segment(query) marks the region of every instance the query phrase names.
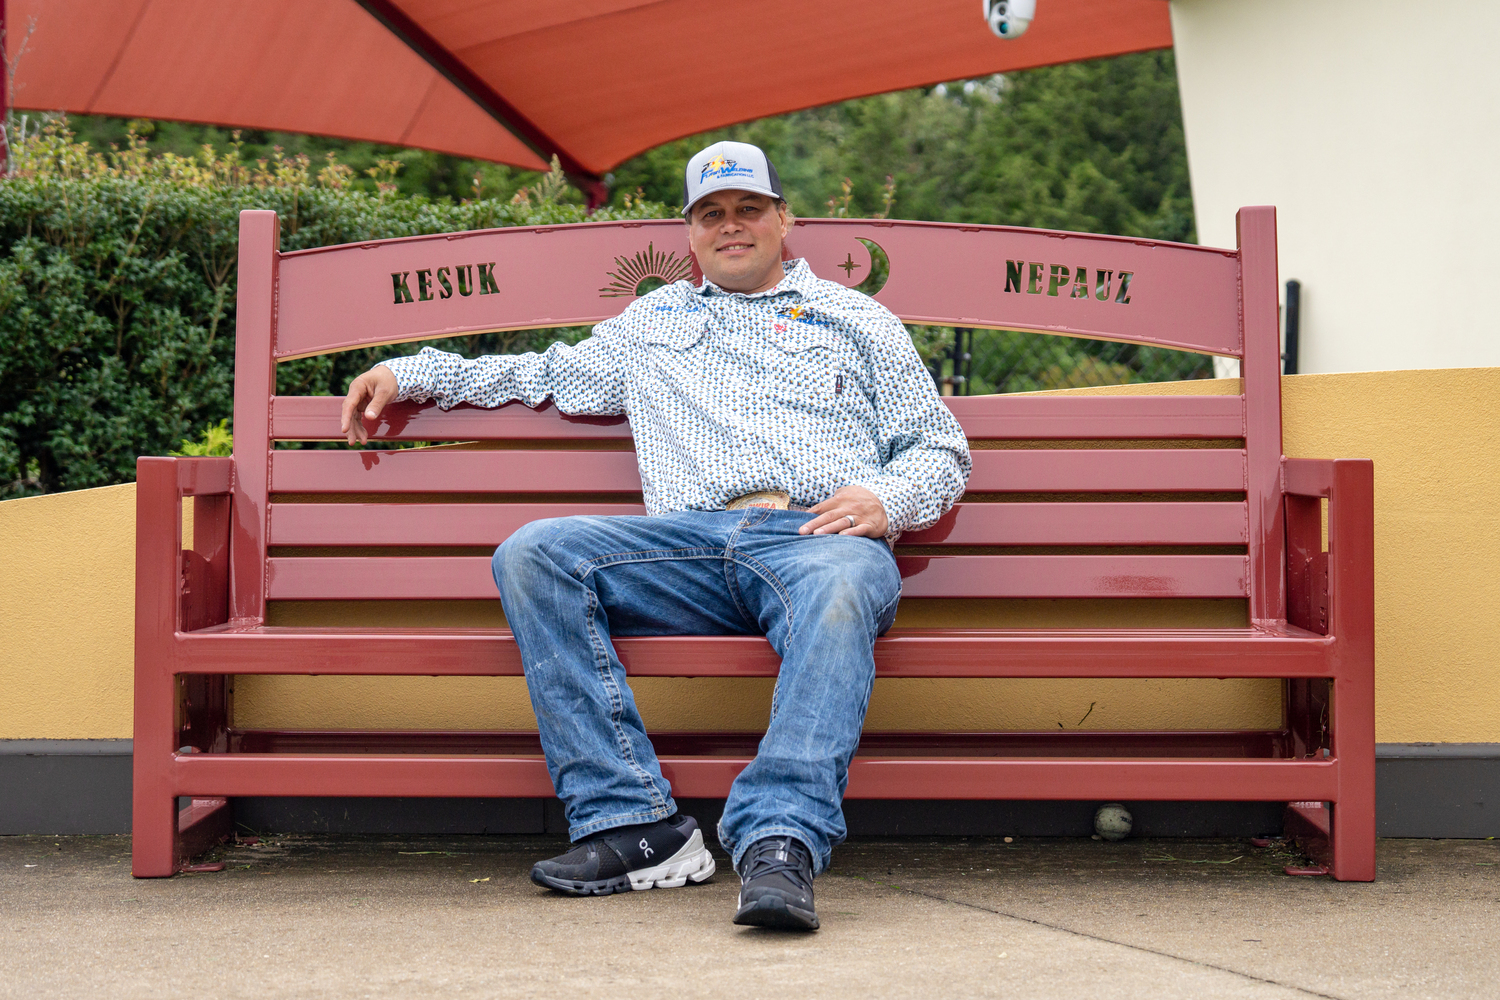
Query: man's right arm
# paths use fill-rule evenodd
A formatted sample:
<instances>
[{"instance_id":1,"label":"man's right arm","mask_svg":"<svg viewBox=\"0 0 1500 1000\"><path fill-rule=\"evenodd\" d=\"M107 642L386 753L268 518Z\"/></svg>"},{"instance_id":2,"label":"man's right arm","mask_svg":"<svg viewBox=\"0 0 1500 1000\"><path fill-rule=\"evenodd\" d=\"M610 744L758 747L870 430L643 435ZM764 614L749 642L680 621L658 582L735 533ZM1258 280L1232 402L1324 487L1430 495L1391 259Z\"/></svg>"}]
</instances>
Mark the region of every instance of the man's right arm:
<instances>
[{"instance_id":1,"label":"man's right arm","mask_svg":"<svg viewBox=\"0 0 1500 1000\"><path fill-rule=\"evenodd\" d=\"M472 359L426 347L417 354L384 362L352 380L342 409L341 430L351 445L369 440L364 420L375 420L388 402L400 400L423 402L433 398L443 410L462 402L493 408L514 399L535 407L550 397L565 414L611 415L625 412L624 380L610 341L597 334L576 345L554 344L542 353L486 356ZM363 420L355 419L362 409Z\"/></svg>"}]
</instances>

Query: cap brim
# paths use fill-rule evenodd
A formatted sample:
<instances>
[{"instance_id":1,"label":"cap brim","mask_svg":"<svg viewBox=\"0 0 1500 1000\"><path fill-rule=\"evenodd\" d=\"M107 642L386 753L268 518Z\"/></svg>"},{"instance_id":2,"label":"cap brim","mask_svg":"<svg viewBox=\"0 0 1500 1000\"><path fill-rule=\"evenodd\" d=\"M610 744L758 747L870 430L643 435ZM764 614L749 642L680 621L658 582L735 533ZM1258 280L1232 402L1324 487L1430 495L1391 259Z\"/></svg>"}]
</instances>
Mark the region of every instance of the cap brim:
<instances>
[{"instance_id":1,"label":"cap brim","mask_svg":"<svg viewBox=\"0 0 1500 1000\"><path fill-rule=\"evenodd\" d=\"M710 195L719 193L723 191L742 191L766 196L776 200L782 200L783 196L767 187L747 184L735 184L700 192L697 198L683 207L682 212L684 216L688 215L694 206Z\"/></svg>"}]
</instances>

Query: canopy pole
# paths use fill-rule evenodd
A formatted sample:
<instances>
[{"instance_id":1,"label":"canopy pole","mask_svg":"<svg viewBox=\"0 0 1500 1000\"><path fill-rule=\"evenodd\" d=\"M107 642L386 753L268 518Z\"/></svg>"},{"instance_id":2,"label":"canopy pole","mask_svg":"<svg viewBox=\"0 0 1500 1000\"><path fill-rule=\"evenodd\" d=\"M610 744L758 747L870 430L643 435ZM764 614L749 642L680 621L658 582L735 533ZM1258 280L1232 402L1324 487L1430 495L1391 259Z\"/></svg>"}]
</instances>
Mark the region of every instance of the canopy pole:
<instances>
[{"instance_id":1,"label":"canopy pole","mask_svg":"<svg viewBox=\"0 0 1500 1000\"><path fill-rule=\"evenodd\" d=\"M451 82L488 114L547 162L556 156L562 169L584 193L591 211L605 201L607 191L600 176L587 168L557 142L509 102L390 0L356 0L359 4L413 51Z\"/></svg>"}]
</instances>

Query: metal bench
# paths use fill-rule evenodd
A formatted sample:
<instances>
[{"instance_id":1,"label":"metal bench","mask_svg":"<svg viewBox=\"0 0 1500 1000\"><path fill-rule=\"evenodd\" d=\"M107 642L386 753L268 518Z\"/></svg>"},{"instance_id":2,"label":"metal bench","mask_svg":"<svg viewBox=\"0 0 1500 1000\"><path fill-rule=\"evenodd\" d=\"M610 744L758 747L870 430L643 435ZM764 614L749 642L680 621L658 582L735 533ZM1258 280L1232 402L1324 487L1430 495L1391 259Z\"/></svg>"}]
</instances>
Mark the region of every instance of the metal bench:
<instances>
[{"instance_id":1,"label":"metal bench","mask_svg":"<svg viewBox=\"0 0 1500 1000\"><path fill-rule=\"evenodd\" d=\"M1241 210L1238 251L999 227L831 219L798 221L788 245L820 274L854 286L872 267L872 242L890 261L879 299L907 322L1028 330L1194 350L1242 358L1243 396L1001 396L948 398L975 447L969 495L935 527L903 536L898 551L907 598L1236 598L1249 606L1245 626L1232 628L897 628L876 643L879 677L1277 678L1283 681L1283 725L1267 732L868 733L849 773L848 796L887 799L1220 800L1288 802L1287 830L1339 880L1374 878L1372 463L1290 459L1282 456L1274 209ZM280 254L274 213L241 214L233 458L139 460L134 775L134 874L167 877L226 830L232 796L552 796L534 732L302 732L237 730L227 701L226 677L249 674L520 675L518 651L505 628L301 627L267 625L267 601L496 599L488 558L463 547L494 546L527 520L563 513L640 513L640 484L625 420L566 417L552 409L391 406L373 433L381 442L490 442L484 449L333 450L277 448L278 441L337 440L339 398L275 396L277 361L344 349L480 331L593 323L614 314L651 283L693 273L680 222L594 223L419 237ZM621 658L633 676L774 677L779 664L765 640L740 636L619 639ZM657 733L664 770L679 797L721 797L754 751L758 733ZM182 548L182 500L193 498L192 545Z\"/></svg>"}]
</instances>

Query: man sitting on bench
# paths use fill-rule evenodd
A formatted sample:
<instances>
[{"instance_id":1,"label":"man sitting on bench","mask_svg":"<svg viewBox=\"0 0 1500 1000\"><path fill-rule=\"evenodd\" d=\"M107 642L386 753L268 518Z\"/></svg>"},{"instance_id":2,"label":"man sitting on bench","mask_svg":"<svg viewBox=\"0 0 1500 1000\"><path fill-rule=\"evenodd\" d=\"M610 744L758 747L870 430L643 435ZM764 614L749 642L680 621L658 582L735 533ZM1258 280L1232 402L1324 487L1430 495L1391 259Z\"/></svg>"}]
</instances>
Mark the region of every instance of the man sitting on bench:
<instances>
[{"instance_id":1,"label":"man sitting on bench","mask_svg":"<svg viewBox=\"0 0 1500 1000\"><path fill-rule=\"evenodd\" d=\"M684 207L691 248L706 278L699 287L683 280L647 293L576 346L555 344L542 353L467 359L430 348L376 366L352 381L342 411L349 444L367 441L366 425L392 400L541 405L549 396L563 414L629 415L648 516L577 516L533 521L507 539L493 556L494 575L520 654L552 781L566 809L573 849L533 867L532 881L567 894L596 895L705 881L716 868L693 818L678 814L610 637L764 634L782 659L768 727L756 756L731 787L717 835L743 880L734 923L800 929L817 928L811 881L847 833L840 804L874 683L873 641L893 622L902 586L890 544L900 532L934 523L962 493L971 466L964 432L942 402L899 319L864 294L814 276L805 260L780 260L791 221L776 172L759 147L721 141L696 154L685 167Z\"/></svg>"}]
</instances>

